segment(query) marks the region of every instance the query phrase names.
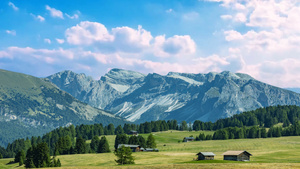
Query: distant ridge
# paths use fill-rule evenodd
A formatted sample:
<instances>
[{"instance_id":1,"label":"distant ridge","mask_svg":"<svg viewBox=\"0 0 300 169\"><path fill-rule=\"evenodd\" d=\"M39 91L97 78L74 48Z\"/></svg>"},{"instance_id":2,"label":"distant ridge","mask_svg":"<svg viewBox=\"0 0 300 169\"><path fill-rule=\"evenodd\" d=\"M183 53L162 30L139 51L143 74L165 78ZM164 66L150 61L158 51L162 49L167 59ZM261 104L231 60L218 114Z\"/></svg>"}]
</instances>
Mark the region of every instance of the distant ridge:
<instances>
[{"instance_id":1,"label":"distant ridge","mask_svg":"<svg viewBox=\"0 0 300 169\"><path fill-rule=\"evenodd\" d=\"M146 75L133 71L118 69L112 69L99 80L95 80L83 74L77 74L73 72L65 71L57 73L48 77L47 78L61 89L69 93L78 99L93 106L109 111L126 119L133 122L142 122L154 120L159 120L176 119L180 121L184 120L189 122L194 120L209 121L215 121L218 119L231 116L242 112L256 109L261 107L265 107L277 105L300 105L300 94L273 86L256 80L247 74L237 73L226 71L219 73L212 72L205 74L178 73L172 72L164 76L155 73Z\"/></svg>"}]
</instances>

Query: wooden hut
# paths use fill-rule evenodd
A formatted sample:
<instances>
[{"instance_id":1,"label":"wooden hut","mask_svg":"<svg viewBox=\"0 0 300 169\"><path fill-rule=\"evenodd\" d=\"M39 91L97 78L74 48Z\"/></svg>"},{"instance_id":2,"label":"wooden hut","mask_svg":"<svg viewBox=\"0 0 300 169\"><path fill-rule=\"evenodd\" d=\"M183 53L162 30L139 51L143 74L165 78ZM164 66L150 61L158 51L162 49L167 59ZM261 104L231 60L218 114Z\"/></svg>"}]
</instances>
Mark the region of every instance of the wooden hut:
<instances>
[{"instance_id":1,"label":"wooden hut","mask_svg":"<svg viewBox=\"0 0 300 169\"><path fill-rule=\"evenodd\" d=\"M240 161L250 161L250 156L251 156L253 155L246 151L228 151L222 154L224 156L224 160Z\"/></svg>"},{"instance_id":2,"label":"wooden hut","mask_svg":"<svg viewBox=\"0 0 300 169\"><path fill-rule=\"evenodd\" d=\"M141 148L141 146L137 145L121 144L119 144L118 147L119 148L123 146L125 147L129 147L132 151L133 152L139 152Z\"/></svg>"},{"instance_id":3,"label":"wooden hut","mask_svg":"<svg viewBox=\"0 0 300 169\"><path fill-rule=\"evenodd\" d=\"M184 137L183 142L188 142L196 140L193 138L195 137Z\"/></svg>"},{"instance_id":4,"label":"wooden hut","mask_svg":"<svg viewBox=\"0 0 300 169\"><path fill-rule=\"evenodd\" d=\"M197 154L195 155L198 155L198 160L214 160L214 158L215 154L211 152L200 152Z\"/></svg>"}]
</instances>

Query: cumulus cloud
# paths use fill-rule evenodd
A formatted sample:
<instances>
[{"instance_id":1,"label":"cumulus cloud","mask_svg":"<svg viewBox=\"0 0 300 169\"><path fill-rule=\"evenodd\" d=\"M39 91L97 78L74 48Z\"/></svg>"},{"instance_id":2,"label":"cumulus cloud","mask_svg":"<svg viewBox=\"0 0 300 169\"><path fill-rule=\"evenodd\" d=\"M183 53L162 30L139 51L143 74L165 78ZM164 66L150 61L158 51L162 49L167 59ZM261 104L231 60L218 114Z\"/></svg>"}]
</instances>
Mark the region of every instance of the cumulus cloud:
<instances>
[{"instance_id":1,"label":"cumulus cloud","mask_svg":"<svg viewBox=\"0 0 300 169\"><path fill-rule=\"evenodd\" d=\"M49 7L51 6L46 5L46 10L48 10L49 11L51 16L54 18L59 18L64 19L62 11L58 10L54 8Z\"/></svg>"},{"instance_id":2,"label":"cumulus cloud","mask_svg":"<svg viewBox=\"0 0 300 169\"><path fill-rule=\"evenodd\" d=\"M16 36L16 31L14 30L6 30L6 33L11 35Z\"/></svg>"},{"instance_id":3,"label":"cumulus cloud","mask_svg":"<svg viewBox=\"0 0 300 169\"><path fill-rule=\"evenodd\" d=\"M229 30L224 30L224 37L228 43L229 47L228 52L229 55L242 57L244 62L243 66L239 71L250 74L254 77L277 86L290 87L294 87L300 84L297 80L292 80L299 78L297 74L300 74L300 69L297 69L296 63L300 63L300 58L298 57L300 53L299 44L300 46L300 26L299 22L300 14L300 5L298 1L292 0L277 1L271 0L266 0L262 1L252 0L245 1L241 0L210 0L208 1L219 2L221 6L228 10L226 15L221 15L222 19L232 20L232 21L243 25L246 29L235 28L235 25L231 25Z\"/></svg>"},{"instance_id":4,"label":"cumulus cloud","mask_svg":"<svg viewBox=\"0 0 300 169\"><path fill-rule=\"evenodd\" d=\"M13 10L18 11L20 9L13 4L15 3L10 2L7 4L11 7L12 7Z\"/></svg>"},{"instance_id":5,"label":"cumulus cloud","mask_svg":"<svg viewBox=\"0 0 300 169\"><path fill-rule=\"evenodd\" d=\"M176 35L175 35L172 37L166 39L164 35L160 35L162 36L157 36L155 39L154 45L155 47L154 53L156 56L165 57L176 56L177 55L192 54L196 52L196 45L189 35L180 36Z\"/></svg>"},{"instance_id":6,"label":"cumulus cloud","mask_svg":"<svg viewBox=\"0 0 300 169\"><path fill-rule=\"evenodd\" d=\"M109 32L103 24L96 22L83 21L85 22L81 22L77 25L67 29L65 33L66 38L68 43L74 45L93 45L97 48L103 51L115 52L138 53L144 52L147 53L151 53L157 56L167 57L168 56L184 55L194 54L196 50L196 46L195 43L191 37L187 35L175 35L166 39L164 35L160 35L156 37L153 37L150 32L144 29L140 26L136 29L131 28L126 26L113 28Z\"/></svg>"}]
</instances>

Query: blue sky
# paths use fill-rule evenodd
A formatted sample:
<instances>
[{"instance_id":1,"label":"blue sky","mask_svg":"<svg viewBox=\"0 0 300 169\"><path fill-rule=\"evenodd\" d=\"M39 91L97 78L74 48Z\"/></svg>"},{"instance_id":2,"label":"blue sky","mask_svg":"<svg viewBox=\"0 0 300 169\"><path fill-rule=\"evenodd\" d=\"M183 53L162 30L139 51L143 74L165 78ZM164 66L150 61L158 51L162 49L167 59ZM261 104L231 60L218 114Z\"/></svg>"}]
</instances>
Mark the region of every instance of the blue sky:
<instances>
[{"instance_id":1,"label":"blue sky","mask_svg":"<svg viewBox=\"0 0 300 169\"><path fill-rule=\"evenodd\" d=\"M9 1L3 0L0 3L0 69L4 69L28 74L40 77L44 77L65 70L70 70L80 73L84 73L98 79L112 68L122 68L147 73L167 74L169 72L204 73L227 71L246 73L261 81L281 87L300 87L300 19L300 4L295 0L187 0L164 0L142 1L138 0L126 1L81 1L41 0L29 1L13 0Z\"/></svg>"}]
</instances>

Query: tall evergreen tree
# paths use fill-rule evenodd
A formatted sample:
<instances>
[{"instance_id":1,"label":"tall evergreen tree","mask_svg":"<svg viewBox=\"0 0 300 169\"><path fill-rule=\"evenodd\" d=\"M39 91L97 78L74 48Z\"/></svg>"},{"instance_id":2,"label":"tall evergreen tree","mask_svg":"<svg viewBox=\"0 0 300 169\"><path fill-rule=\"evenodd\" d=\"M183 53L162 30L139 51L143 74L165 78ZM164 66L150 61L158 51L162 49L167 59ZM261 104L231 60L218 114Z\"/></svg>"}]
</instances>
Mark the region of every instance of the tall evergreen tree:
<instances>
[{"instance_id":1,"label":"tall evergreen tree","mask_svg":"<svg viewBox=\"0 0 300 169\"><path fill-rule=\"evenodd\" d=\"M119 165L131 164L134 164L134 159L132 155L132 150L128 147L123 146L115 150L114 153L117 157L119 159L115 160Z\"/></svg>"},{"instance_id":2,"label":"tall evergreen tree","mask_svg":"<svg viewBox=\"0 0 300 169\"><path fill-rule=\"evenodd\" d=\"M99 141L98 150L97 152L100 153L104 153L111 152L109 148L109 145L107 140L105 136L101 137L101 140Z\"/></svg>"},{"instance_id":3,"label":"tall evergreen tree","mask_svg":"<svg viewBox=\"0 0 300 169\"><path fill-rule=\"evenodd\" d=\"M0 160L1 158L2 160L3 156L0 152Z\"/></svg>"},{"instance_id":4,"label":"tall evergreen tree","mask_svg":"<svg viewBox=\"0 0 300 169\"><path fill-rule=\"evenodd\" d=\"M91 141L90 146L90 147L93 152L97 152L99 143L100 140L98 136L94 136Z\"/></svg>"},{"instance_id":5,"label":"tall evergreen tree","mask_svg":"<svg viewBox=\"0 0 300 169\"><path fill-rule=\"evenodd\" d=\"M117 135L115 139L115 141L114 148L117 149L119 144L128 144L128 138L126 134L119 134L121 135Z\"/></svg>"},{"instance_id":6,"label":"tall evergreen tree","mask_svg":"<svg viewBox=\"0 0 300 169\"><path fill-rule=\"evenodd\" d=\"M150 134L147 139L146 146L149 148L156 148L156 144L154 136L151 134Z\"/></svg>"},{"instance_id":7,"label":"tall evergreen tree","mask_svg":"<svg viewBox=\"0 0 300 169\"><path fill-rule=\"evenodd\" d=\"M124 131L121 125L118 125L116 129L115 128L115 133L116 135L123 134L124 134Z\"/></svg>"},{"instance_id":8,"label":"tall evergreen tree","mask_svg":"<svg viewBox=\"0 0 300 169\"><path fill-rule=\"evenodd\" d=\"M78 137L77 137L76 141L75 150L77 154L85 154L86 152L86 147L85 140L80 136Z\"/></svg>"}]
</instances>

